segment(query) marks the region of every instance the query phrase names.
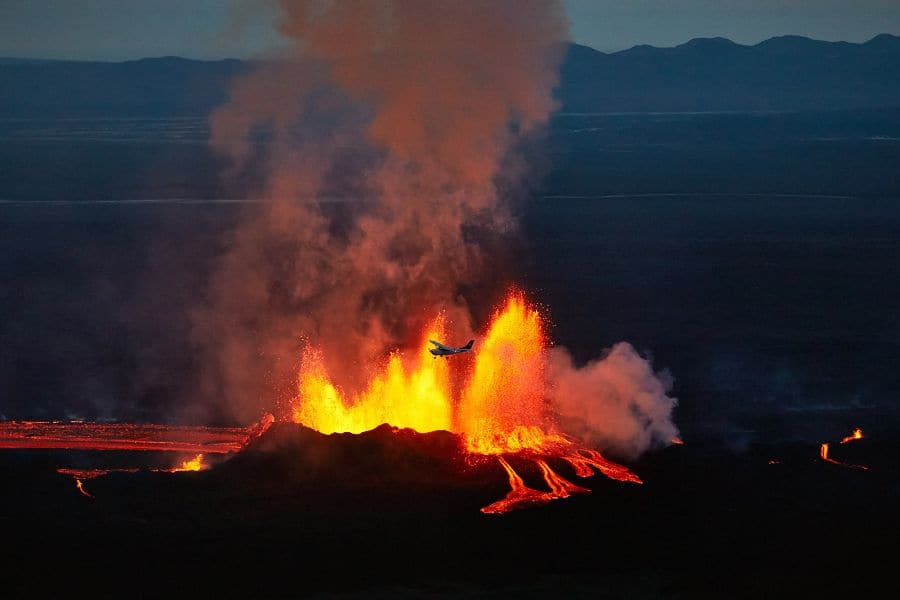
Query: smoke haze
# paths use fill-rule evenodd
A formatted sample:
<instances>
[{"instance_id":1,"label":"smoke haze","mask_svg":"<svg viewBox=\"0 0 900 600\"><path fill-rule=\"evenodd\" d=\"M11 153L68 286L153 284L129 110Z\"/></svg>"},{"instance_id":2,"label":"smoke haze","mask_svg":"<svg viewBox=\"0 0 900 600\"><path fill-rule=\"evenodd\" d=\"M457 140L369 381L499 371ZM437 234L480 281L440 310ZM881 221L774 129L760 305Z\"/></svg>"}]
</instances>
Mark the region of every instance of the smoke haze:
<instances>
[{"instance_id":1,"label":"smoke haze","mask_svg":"<svg viewBox=\"0 0 900 600\"><path fill-rule=\"evenodd\" d=\"M552 95L567 28L559 3L547 0L484 3L474 1L296 2L280 1L279 32L290 41L290 55L264 65L235 83L229 102L213 114L211 144L233 161L229 177L238 182L249 162L265 157L268 175L262 195L268 202L247 211L213 280L208 300L195 316L194 337L213 367L207 371L205 396L221 398L244 420L255 414L267 387L290 385L304 339L313 339L328 358L328 373L351 391L369 377L367 366L390 350L406 345L438 311L446 311L450 337L463 339L472 333L468 305L460 289L483 282L490 262L479 242L508 231L512 225L495 183L517 163L511 151L519 140L541 130L554 106Z\"/></svg>"},{"instance_id":2,"label":"smoke haze","mask_svg":"<svg viewBox=\"0 0 900 600\"><path fill-rule=\"evenodd\" d=\"M211 145L232 162L228 177L237 184L253 161L265 160L267 179L259 194L267 201L250 207L234 233L203 305L195 312L193 336L205 359L204 397L215 398L240 420L248 421L271 402L272 388L282 403L292 395L303 346L308 340L321 350L326 370L338 386L352 393L360 389L389 351L414 344L429 319L444 311L449 340L469 340L474 330L466 288L499 285L504 275L495 255L485 251L515 229L504 188L524 175L516 148L542 130L554 108L553 90L568 28L560 4L551 0L468 1L392 0L377 2L280 0L279 31L289 41L288 53L236 81L227 103L211 116ZM577 370L561 349L553 353L554 401L564 419L580 414L577 433L633 456L674 432L666 386L627 344L621 344L602 360Z\"/></svg>"},{"instance_id":3,"label":"smoke haze","mask_svg":"<svg viewBox=\"0 0 900 600\"><path fill-rule=\"evenodd\" d=\"M580 368L575 367L567 349L559 347L552 349L549 370L550 388L549 397L565 431L596 447L614 450L623 456L634 458L650 448L669 445L679 434L672 420L672 413L678 402L667 395L673 385L668 373L656 373L648 360L644 358L628 343L620 342L607 351L603 357Z\"/></svg>"}]
</instances>

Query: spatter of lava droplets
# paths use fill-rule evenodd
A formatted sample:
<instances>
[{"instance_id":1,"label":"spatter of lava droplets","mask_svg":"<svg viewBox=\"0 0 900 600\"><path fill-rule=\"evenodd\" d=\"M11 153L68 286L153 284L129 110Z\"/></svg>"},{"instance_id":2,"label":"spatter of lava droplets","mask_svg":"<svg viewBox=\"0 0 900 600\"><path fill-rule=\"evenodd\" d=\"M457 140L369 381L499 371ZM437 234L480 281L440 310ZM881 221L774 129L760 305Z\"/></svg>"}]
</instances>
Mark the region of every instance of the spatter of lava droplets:
<instances>
[{"instance_id":1,"label":"spatter of lava droplets","mask_svg":"<svg viewBox=\"0 0 900 600\"><path fill-rule=\"evenodd\" d=\"M433 359L427 351L427 339L443 339L444 319L438 316L422 335L421 351L413 357L405 357L399 352L393 353L360 393L349 397L328 377L321 352L312 346L304 352L298 377L298 393L291 406L293 421L327 434L339 432L360 433L385 423L422 432L445 430L458 434L467 452L474 456L495 456L508 475L511 489L505 498L481 509L486 513L502 513L590 491L565 479L551 469L546 458L559 458L569 463L579 478L590 477L597 471L615 480L640 484L640 478L626 467L608 460L595 450L587 448L560 430L545 406L548 341L540 313L519 293L513 292L492 316L487 331L478 344L471 367L461 387L453 386L449 361ZM538 466L550 491L528 488L503 455L518 453Z\"/></svg>"}]
</instances>

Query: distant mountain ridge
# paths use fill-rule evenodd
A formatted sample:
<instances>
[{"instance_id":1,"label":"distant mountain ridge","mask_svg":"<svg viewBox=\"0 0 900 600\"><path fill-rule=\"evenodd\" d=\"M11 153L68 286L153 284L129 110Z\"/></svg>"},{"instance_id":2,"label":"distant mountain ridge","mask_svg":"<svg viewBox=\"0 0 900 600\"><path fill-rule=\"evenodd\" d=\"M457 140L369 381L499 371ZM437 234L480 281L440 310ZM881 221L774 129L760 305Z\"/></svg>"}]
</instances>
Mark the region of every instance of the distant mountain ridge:
<instances>
[{"instance_id":1,"label":"distant mountain ridge","mask_svg":"<svg viewBox=\"0 0 900 600\"><path fill-rule=\"evenodd\" d=\"M557 92L563 112L629 112L791 110L836 110L900 106L900 37L883 33L864 43L828 42L797 36L775 37L752 46L738 44L724 38L697 38L670 49L643 45L607 54L578 44L569 44L561 70L561 80ZM251 66L246 60L201 61L174 57L161 57L122 62L89 62L0 58L0 117L203 116L226 99L231 80Z\"/></svg>"},{"instance_id":2,"label":"distant mountain ridge","mask_svg":"<svg viewBox=\"0 0 900 600\"><path fill-rule=\"evenodd\" d=\"M162 57L120 62L91 62L81 61L0 59L0 117L122 117L126 116L157 117L204 115L226 99L230 83L235 76L248 68L248 62L238 60L202 61L173 57Z\"/></svg>"},{"instance_id":3,"label":"distant mountain ridge","mask_svg":"<svg viewBox=\"0 0 900 600\"><path fill-rule=\"evenodd\" d=\"M794 110L817 110L892 107L900 106L900 37L882 34L864 43L826 42L798 36L775 37L752 46L741 45L724 38L697 38L672 48L660 48L643 45L626 50L607 54L579 45L569 47L562 69L559 95L565 112L625 111L630 112L663 111Z\"/></svg>"}]
</instances>

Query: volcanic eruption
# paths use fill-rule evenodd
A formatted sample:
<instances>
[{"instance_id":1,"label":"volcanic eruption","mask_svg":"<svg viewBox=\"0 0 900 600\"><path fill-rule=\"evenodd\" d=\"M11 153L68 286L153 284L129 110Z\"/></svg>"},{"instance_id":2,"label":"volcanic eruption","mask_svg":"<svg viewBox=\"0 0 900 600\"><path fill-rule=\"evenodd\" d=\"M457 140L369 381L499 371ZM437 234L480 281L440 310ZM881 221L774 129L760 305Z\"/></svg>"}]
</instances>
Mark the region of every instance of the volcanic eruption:
<instances>
[{"instance_id":1,"label":"volcanic eruption","mask_svg":"<svg viewBox=\"0 0 900 600\"><path fill-rule=\"evenodd\" d=\"M609 448L628 458L677 438L667 376L660 376L629 344L619 343L599 359L580 366L562 347L551 346L543 317L520 291L511 291L493 312L485 329L477 332L478 303L501 292L507 266L500 251L517 232L512 205L528 183L522 150L535 144L556 104L553 93L568 32L562 7L557 0L501 2L422 0L377 2L280 0L277 31L287 43L282 54L240 78L211 120L211 145L230 162L229 176L237 182L251 166L265 165L264 201L250 206L229 241L206 303L195 312L195 337L205 358L211 394L238 416L270 408L251 403L277 391L281 417L324 433L361 433L385 424L425 432L444 430L456 433L470 456L529 453L556 498L581 489L553 473L544 457L566 460L582 478L597 470L622 481L641 482L631 471L602 457L592 446ZM426 350L427 339L474 339L475 353L449 361L435 360Z\"/></svg>"},{"instance_id":2,"label":"volcanic eruption","mask_svg":"<svg viewBox=\"0 0 900 600\"><path fill-rule=\"evenodd\" d=\"M508 475L512 490L507 498L483 509L499 513L587 491L554 472L548 460L570 465L578 478L599 472L619 481L642 483L636 474L599 454L597 447L627 458L679 438L672 420L671 378L658 372L629 344L621 342L585 365L550 342L544 315L515 287L492 312L485 328L478 327L479 318L515 277L503 250L517 233L513 207L531 183L523 150L535 147L556 104L553 93L568 32L558 0L481 1L393 0L360 3L352 0L279 0L277 31L287 43L283 54L261 62L234 82L229 99L211 116L211 144L230 164L226 178L239 186L261 165L265 176L224 246L209 288L193 312L193 335L204 388L186 403L185 413L248 422L274 407L279 417L325 434L365 432L386 424L419 432L453 431L471 461L495 456ZM437 361L426 352L427 339L475 339L473 354ZM511 454L538 468L549 491L530 489L512 467ZM186 443L179 450L198 454L213 450Z\"/></svg>"},{"instance_id":3,"label":"volcanic eruption","mask_svg":"<svg viewBox=\"0 0 900 600\"><path fill-rule=\"evenodd\" d=\"M407 361L400 352L392 353L382 370L374 375L365 390L350 399L331 382L322 365L320 352L308 348L298 376L298 395L293 399L291 415L294 421L324 433L344 432L359 433L385 423L424 432L439 430L453 431L459 435L467 451L473 455L498 455L518 452L530 457L539 466L550 492L541 492L528 488L502 455L497 458L509 476L512 490L507 498L482 509L487 513L498 513L588 491L557 475L541 457L552 456L569 462L579 477L590 477L597 470L611 478L641 484L639 478L625 467L612 462L561 431L547 402L547 340L540 313L526 301L521 293L512 292L493 316L472 364L466 370L456 391L448 363L429 357L424 340L439 336L443 329L441 316L426 330L418 355Z\"/></svg>"},{"instance_id":4,"label":"volcanic eruption","mask_svg":"<svg viewBox=\"0 0 900 600\"><path fill-rule=\"evenodd\" d=\"M281 0L277 31L286 41L284 52L236 81L228 101L211 118L211 144L232 164L228 175L238 182L247 169L262 162L267 177L258 192L265 201L250 205L228 242L207 299L196 311L194 334L205 368L211 412L226 410L243 423L268 409L273 387L291 419L324 431L364 431L386 422L423 431L442 429L466 433L467 446L486 452L532 447L534 431L546 432L547 400L592 444L613 446L629 457L676 437L669 386L629 344L618 344L600 360L580 366L560 347L549 348L540 316L519 300L495 313L470 372L451 375L448 365L426 361L425 339L472 339L486 299L497 298L515 272L503 260L502 248L517 232L512 207L527 183L523 148L535 145L556 103L552 95L567 34L563 7L555 0L486 3L473 0L449 3L438 0L366 2ZM509 336L529 336L512 345Z\"/></svg>"}]
</instances>

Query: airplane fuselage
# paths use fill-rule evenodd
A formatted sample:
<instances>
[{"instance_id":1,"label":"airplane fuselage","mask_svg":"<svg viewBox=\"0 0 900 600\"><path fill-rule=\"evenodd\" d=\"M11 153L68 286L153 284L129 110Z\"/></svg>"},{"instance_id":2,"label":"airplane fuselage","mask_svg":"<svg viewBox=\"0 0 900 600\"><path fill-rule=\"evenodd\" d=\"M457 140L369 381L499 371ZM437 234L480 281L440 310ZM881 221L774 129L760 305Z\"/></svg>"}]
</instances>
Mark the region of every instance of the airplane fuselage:
<instances>
[{"instance_id":1,"label":"airplane fuselage","mask_svg":"<svg viewBox=\"0 0 900 600\"><path fill-rule=\"evenodd\" d=\"M466 348L465 349L461 348L447 349L434 348L429 350L430 353L435 356L448 356L456 354L466 353L472 351L472 349Z\"/></svg>"},{"instance_id":2,"label":"airplane fuselage","mask_svg":"<svg viewBox=\"0 0 900 600\"><path fill-rule=\"evenodd\" d=\"M472 352L472 347L474 343L474 340L470 340L464 347L450 347L433 340L429 340L430 343L434 345L434 348L430 348L429 352L436 358L440 356L446 357L457 354Z\"/></svg>"}]
</instances>

